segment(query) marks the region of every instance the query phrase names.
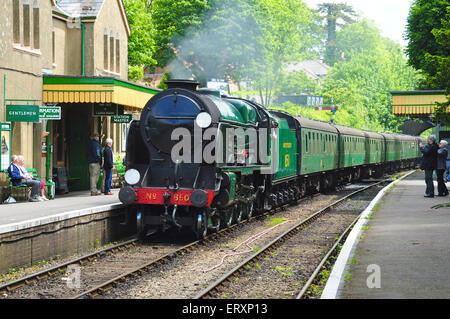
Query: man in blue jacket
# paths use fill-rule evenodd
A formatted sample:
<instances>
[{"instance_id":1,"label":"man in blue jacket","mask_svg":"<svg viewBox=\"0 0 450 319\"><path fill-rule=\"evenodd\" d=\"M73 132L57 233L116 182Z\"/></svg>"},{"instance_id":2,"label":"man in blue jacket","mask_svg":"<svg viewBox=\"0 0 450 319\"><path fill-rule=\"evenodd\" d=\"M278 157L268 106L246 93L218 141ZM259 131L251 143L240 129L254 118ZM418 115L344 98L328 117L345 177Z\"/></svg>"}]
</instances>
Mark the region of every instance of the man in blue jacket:
<instances>
[{"instance_id":1,"label":"man in blue jacket","mask_svg":"<svg viewBox=\"0 0 450 319\"><path fill-rule=\"evenodd\" d=\"M23 174L19 167L20 166L19 161L19 157L13 154L11 158L12 162L8 168L8 172L12 182L13 186L18 186L22 184L26 184L27 186L31 186L31 195L30 202L37 202L41 201L39 196L41 183L37 180L34 180L31 176Z\"/></svg>"},{"instance_id":2,"label":"man in blue jacket","mask_svg":"<svg viewBox=\"0 0 450 319\"><path fill-rule=\"evenodd\" d=\"M99 133L94 133L91 138L92 138L87 147L86 154L89 166L91 196L101 195L101 192L97 189L97 185L100 174L100 167L102 162L101 149L99 138Z\"/></svg>"},{"instance_id":3,"label":"man in blue jacket","mask_svg":"<svg viewBox=\"0 0 450 319\"><path fill-rule=\"evenodd\" d=\"M114 162L112 148L112 139L108 138L105 140L106 144L104 151L104 162L103 167L105 174L105 185L104 189L105 195L113 195L112 191L111 193L112 173Z\"/></svg>"}]
</instances>

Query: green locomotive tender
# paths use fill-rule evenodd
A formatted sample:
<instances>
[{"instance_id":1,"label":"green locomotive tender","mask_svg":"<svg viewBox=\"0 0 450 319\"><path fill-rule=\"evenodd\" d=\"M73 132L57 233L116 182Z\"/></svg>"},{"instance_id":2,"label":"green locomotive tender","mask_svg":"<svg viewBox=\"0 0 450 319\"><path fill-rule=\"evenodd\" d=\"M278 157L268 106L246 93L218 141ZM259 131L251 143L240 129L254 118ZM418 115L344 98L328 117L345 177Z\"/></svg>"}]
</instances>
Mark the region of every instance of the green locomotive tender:
<instances>
[{"instance_id":1,"label":"green locomotive tender","mask_svg":"<svg viewBox=\"0 0 450 319\"><path fill-rule=\"evenodd\" d=\"M221 96L219 92L206 89L197 89L197 82L186 80L168 80L169 89L161 92L150 99L142 112L140 120L131 123L127 138L126 166L125 183L119 194L119 198L137 218L138 230L143 236L173 227L190 229L200 238L205 236L208 231L215 231L268 209L294 202L307 194L332 189L341 184L402 169L413 168L418 164L421 156L418 145L422 138L397 134L376 133L302 118L278 111L269 111L260 105L244 99Z\"/></svg>"}]
</instances>

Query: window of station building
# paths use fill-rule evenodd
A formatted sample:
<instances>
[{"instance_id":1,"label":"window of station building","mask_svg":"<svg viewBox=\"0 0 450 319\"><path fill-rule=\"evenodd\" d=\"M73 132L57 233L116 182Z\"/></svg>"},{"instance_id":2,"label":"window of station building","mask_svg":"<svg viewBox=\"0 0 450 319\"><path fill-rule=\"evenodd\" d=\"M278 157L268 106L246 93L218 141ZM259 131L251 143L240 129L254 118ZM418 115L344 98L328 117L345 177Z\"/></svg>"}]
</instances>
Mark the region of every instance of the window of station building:
<instances>
[{"instance_id":1,"label":"window of station building","mask_svg":"<svg viewBox=\"0 0 450 319\"><path fill-rule=\"evenodd\" d=\"M120 73L120 38L119 34L117 34L116 39L116 45L115 50L116 48L116 57L115 55L116 61L115 65L116 69L116 73Z\"/></svg>"},{"instance_id":2,"label":"window of station building","mask_svg":"<svg viewBox=\"0 0 450 319\"><path fill-rule=\"evenodd\" d=\"M23 3L23 44L26 48L31 46L30 25L30 5L29 0L24 0Z\"/></svg>"},{"instance_id":3,"label":"window of station building","mask_svg":"<svg viewBox=\"0 0 450 319\"><path fill-rule=\"evenodd\" d=\"M52 63L55 64L56 62L56 40L55 27L53 23L52 26Z\"/></svg>"},{"instance_id":4,"label":"window of station building","mask_svg":"<svg viewBox=\"0 0 450 319\"><path fill-rule=\"evenodd\" d=\"M33 11L33 48L36 49L40 49L40 29L39 20L40 22L39 15L39 4L38 0L34 0Z\"/></svg>"},{"instance_id":5,"label":"window of station building","mask_svg":"<svg viewBox=\"0 0 450 319\"><path fill-rule=\"evenodd\" d=\"M110 55L110 66L109 70L113 72L114 70L114 65L115 61L114 56L114 44L115 40L113 32L111 32L109 39L110 47L110 51L109 49Z\"/></svg>"},{"instance_id":6,"label":"window of station building","mask_svg":"<svg viewBox=\"0 0 450 319\"><path fill-rule=\"evenodd\" d=\"M104 70L108 70L108 56L109 58L108 51L108 32L106 28L104 31L104 65Z\"/></svg>"},{"instance_id":7,"label":"window of station building","mask_svg":"<svg viewBox=\"0 0 450 319\"><path fill-rule=\"evenodd\" d=\"M13 10L13 42L17 44L20 44L20 5L19 0L12 0Z\"/></svg>"}]
</instances>

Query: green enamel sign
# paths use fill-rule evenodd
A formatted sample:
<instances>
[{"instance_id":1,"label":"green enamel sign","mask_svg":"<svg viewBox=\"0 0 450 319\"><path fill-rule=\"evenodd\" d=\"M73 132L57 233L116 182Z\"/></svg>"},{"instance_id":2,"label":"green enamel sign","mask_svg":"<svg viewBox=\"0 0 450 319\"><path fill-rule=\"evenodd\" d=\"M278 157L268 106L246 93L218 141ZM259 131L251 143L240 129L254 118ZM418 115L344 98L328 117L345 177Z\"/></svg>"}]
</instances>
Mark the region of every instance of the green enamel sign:
<instances>
[{"instance_id":1,"label":"green enamel sign","mask_svg":"<svg viewBox=\"0 0 450 319\"><path fill-rule=\"evenodd\" d=\"M39 122L39 105L6 105L6 121L13 122Z\"/></svg>"},{"instance_id":2,"label":"green enamel sign","mask_svg":"<svg viewBox=\"0 0 450 319\"><path fill-rule=\"evenodd\" d=\"M61 118L61 107L40 107L39 110L40 114L39 117L40 119L55 120L60 120Z\"/></svg>"},{"instance_id":3,"label":"green enamel sign","mask_svg":"<svg viewBox=\"0 0 450 319\"><path fill-rule=\"evenodd\" d=\"M112 116L111 119L111 123L130 123L132 120L133 119L131 114L126 114L124 115L120 115Z\"/></svg>"}]
</instances>

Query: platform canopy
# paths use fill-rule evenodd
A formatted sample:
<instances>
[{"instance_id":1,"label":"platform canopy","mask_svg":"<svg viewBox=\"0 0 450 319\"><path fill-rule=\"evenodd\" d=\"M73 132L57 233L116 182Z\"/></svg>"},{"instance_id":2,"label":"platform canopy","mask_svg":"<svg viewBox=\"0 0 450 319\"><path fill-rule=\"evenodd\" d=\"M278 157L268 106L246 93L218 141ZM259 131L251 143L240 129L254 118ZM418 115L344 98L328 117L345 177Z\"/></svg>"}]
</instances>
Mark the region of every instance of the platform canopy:
<instances>
[{"instance_id":1,"label":"platform canopy","mask_svg":"<svg viewBox=\"0 0 450 319\"><path fill-rule=\"evenodd\" d=\"M416 91L392 91L390 92L393 98L393 114L397 116L404 116L420 118L429 118L433 117L434 109L437 106L435 102L441 103L447 101L444 90L420 90ZM450 106L446 111L450 114Z\"/></svg>"},{"instance_id":2,"label":"platform canopy","mask_svg":"<svg viewBox=\"0 0 450 319\"><path fill-rule=\"evenodd\" d=\"M125 110L136 111L142 110L150 98L161 90L150 88L126 81L108 77L93 77L51 76L45 76L43 79L43 103L112 103L124 106Z\"/></svg>"}]
</instances>

